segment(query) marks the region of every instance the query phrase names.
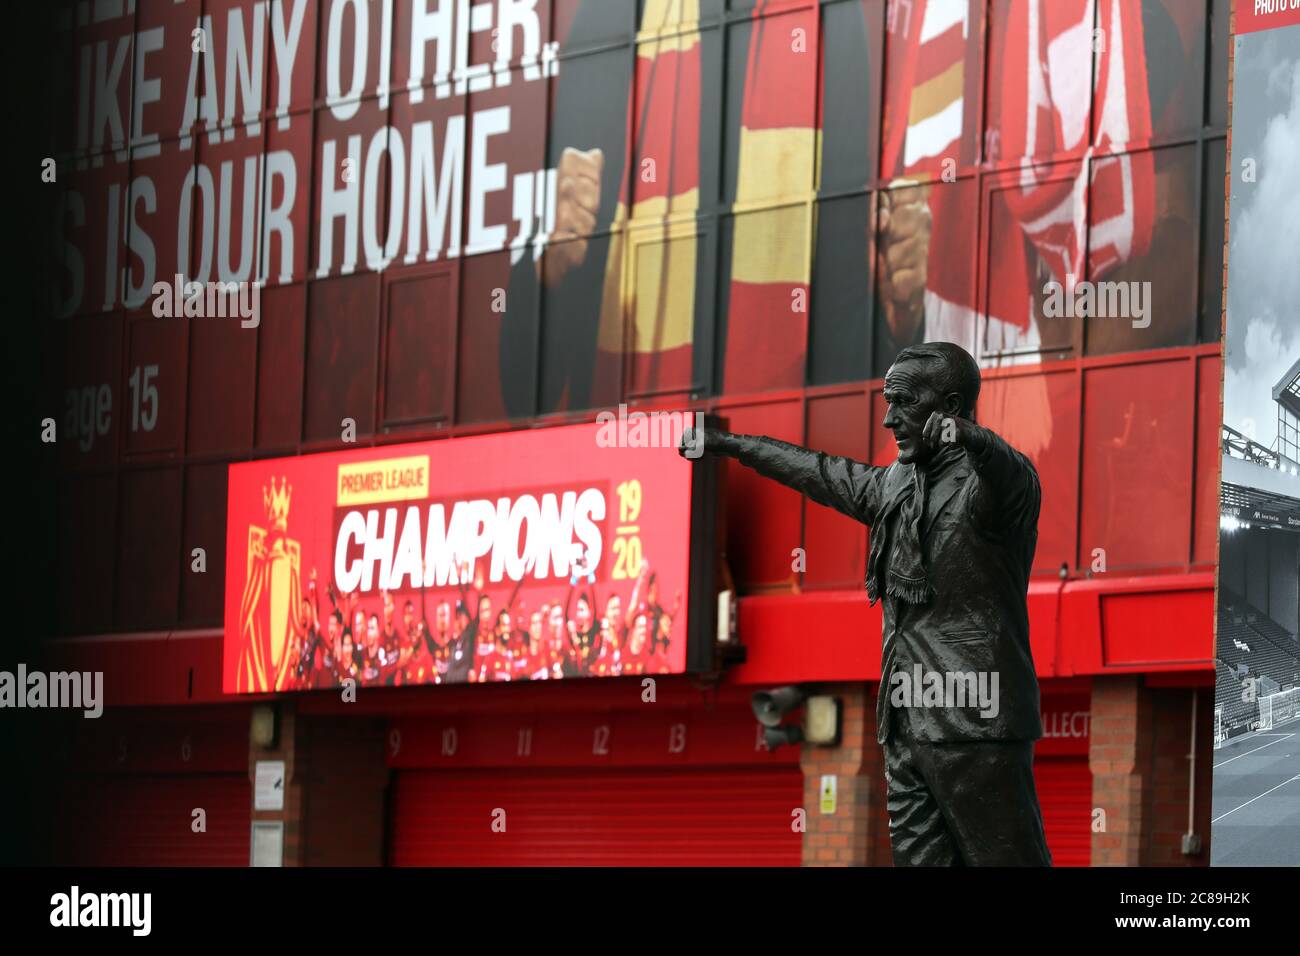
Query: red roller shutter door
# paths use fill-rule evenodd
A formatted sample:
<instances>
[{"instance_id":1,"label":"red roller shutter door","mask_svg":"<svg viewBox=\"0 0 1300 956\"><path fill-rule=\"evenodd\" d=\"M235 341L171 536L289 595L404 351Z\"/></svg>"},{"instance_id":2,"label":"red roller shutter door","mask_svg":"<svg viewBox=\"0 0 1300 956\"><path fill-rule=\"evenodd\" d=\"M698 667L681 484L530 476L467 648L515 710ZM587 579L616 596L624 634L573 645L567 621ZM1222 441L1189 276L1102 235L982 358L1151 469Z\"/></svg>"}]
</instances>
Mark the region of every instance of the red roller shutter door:
<instances>
[{"instance_id":1,"label":"red roller shutter door","mask_svg":"<svg viewBox=\"0 0 1300 956\"><path fill-rule=\"evenodd\" d=\"M736 865L799 866L802 835L792 830L792 811L803 804L803 777L797 764L790 766L733 767L410 770L396 773L392 798L389 861L395 865L465 866L478 865ZM493 812L504 809L505 833L492 830Z\"/></svg>"},{"instance_id":2,"label":"red roller shutter door","mask_svg":"<svg viewBox=\"0 0 1300 956\"><path fill-rule=\"evenodd\" d=\"M49 843L50 862L56 865L102 866L248 866L250 849L251 787L248 775L248 708L230 707L127 708L93 721L79 722L61 756L66 762L52 801L55 812ZM204 810L204 832L194 832L196 809Z\"/></svg>"},{"instance_id":3,"label":"red roller shutter door","mask_svg":"<svg viewBox=\"0 0 1300 956\"><path fill-rule=\"evenodd\" d=\"M1043 811L1043 825L1054 866L1092 866L1092 771L1087 764L1092 734L1091 692L1085 681L1047 681L1043 687L1043 736L1034 747L1034 780L1038 787L1038 802Z\"/></svg>"},{"instance_id":4,"label":"red roller shutter door","mask_svg":"<svg viewBox=\"0 0 1300 956\"><path fill-rule=\"evenodd\" d=\"M1047 840L1055 866L1089 866L1091 861L1091 840L1092 778L1086 756L1036 757L1035 764L1035 777Z\"/></svg>"},{"instance_id":5,"label":"red roller shutter door","mask_svg":"<svg viewBox=\"0 0 1300 956\"><path fill-rule=\"evenodd\" d=\"M250 785L246 774L198 774L179 776L91 776L69 780L59 802L53 861L60 865L95 866L248 866L250 847ZM194 809L202 807L206 816L206 832L193 832Z\"/></svg>"}]
</instances>

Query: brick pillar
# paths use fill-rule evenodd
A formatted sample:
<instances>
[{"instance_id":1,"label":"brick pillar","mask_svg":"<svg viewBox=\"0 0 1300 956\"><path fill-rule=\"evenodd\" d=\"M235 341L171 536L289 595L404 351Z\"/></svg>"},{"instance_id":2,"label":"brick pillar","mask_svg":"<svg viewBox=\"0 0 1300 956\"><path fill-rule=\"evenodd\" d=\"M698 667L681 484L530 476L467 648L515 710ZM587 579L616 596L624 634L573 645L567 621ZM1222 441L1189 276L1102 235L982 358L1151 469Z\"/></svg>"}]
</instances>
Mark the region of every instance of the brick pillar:
<instances>
[{"instance_id":1,"label":"brick pillar","mask_svg":"<svg viewBox=\"0 0 1300 956\"><path fill-rule=\"evenodd\" d=\"M1152 752L1153 763L1149 774L1148 801L1155 811L1151 814L1142 862L1146 866L1185 866L1208 865L1209 859L1213 747L1213 692L1211 688L1171 688L1146 691L1151 695L1155 730ZM1195 811L1191 829L1201 837L1202 849L1198 855L1183 855L1183 837L1189 827L1189 809ZM1195 766L1191 758L1193 702L1196 697ZM1197 779L1191 784L1193 768ZM1188 799L1194 791L1195 801Z\"/></svg>"},{"instance_id":2,"label":"brick pillar","mask_svg":"<svg viewBox=\"0 0 1300 956\"><path fill-rule=\"evenodd\" d=\"M284 824L282 862L285 867L300 865L301 834L300 829L302 790L295 778L297 719L296 709L292 701L284 700L267 704L257 703L250 708L250 723L248 769L250 784L250 815L252 821L280 821ZM281 811L256 810L256 768L260 761L284 761L284 807ZM276 740L274 746L265 749L252 740L252 716L267 705L275 710Z\"/></svg>"},{"instance_id":3,"label":"brick pillar","mask_svg":"<svg viewBox=\"0 0 1300 956\"><path fill-rule=\"evenodd\" d=\"M1092 683L1091 710L1091 736L1089 762L1093 780L1093 809L1091 857L1093 866L1139 866L1142 862L1145 830L1147 826L1145 791L1152 759L1154 721L1149 693L1144 690L1140 674L1097 678ZM1100 829L1099 810L1104 812L1104 829Z\"/></svg>"},{"instance_id":4,"label":"brick pillar","mask_svg":"<svg viewBox=\"0 0 1300 956\"><path fill-rule=\"evenodd\" d=\"M818 691L841 700L841 733L839 745L834 747L806 744L802 745L801 766L804 777L804 806L807 812L802 857L804 866L844 866L887 865L891 863L882 754L875 738L875 695L866 684L831 685ZM837 807L833 816L821 813L821 781L823 774L837 777Z\"/></svg>"},{"instance_id":5,"label":"brick pillar","mask_svg":"<svg viewBox=\"0 0 1300 956\"><path fill-rule=\"evenodd\" d=\"M386 726L384 719L360 717L306 717L297 713L292 701L278 701L279 731L276 747L266 750L250 743L249 774L253 781L257 760L285 760L286 781L284 812L252 811L252 820L280 820L284 821L284 866L377 866L385 863L385 831L389 777L384 750Z\"/></svg>"}]
</instances>

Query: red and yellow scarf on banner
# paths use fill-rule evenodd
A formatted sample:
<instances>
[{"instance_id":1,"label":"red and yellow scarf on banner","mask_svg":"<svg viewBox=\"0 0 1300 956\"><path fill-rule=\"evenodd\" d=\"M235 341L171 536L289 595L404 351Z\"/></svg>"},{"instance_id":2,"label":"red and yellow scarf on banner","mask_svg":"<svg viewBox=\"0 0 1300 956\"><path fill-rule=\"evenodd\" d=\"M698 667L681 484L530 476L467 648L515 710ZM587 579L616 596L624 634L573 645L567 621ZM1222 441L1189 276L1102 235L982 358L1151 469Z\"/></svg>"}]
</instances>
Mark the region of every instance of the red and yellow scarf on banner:
<instances>
[{"instance_id":1,"label":"red and yellow scarf on banner","mask_svg":"<svg viewBox=\"0 0 1300 956\"><path fill-rule=\"evenodd\" d=\"M763 16L769 2L761 2L755 12L746 73L739 143L726 349L723 382L730 393L803 385L808 322L812 221L810 199L814 186L819 144L817 122L818 11L808 9L776 16ZM762 211L746 212L746 207L761 203Z\"/></svg>"},{"instance_id":2,"label":"red and yellow scarf on banner","mask_svg":"<svg viewBox=\"0 0 1300 956\"><path fill-rule=\"evenodd\" d=\"M1029 0L1006 5L999 31L998 67L988 82L998 85L998 156L1025 157L1078 149L1091 161L1065 180L1026 163L1018 189L1000 191L995 197L1057 279L1094 277L1148 250L1153 226L1154 168L1150 151L1108 156L1111 146L1148 139L1152 129L1140 0ZM687 391L692 383L691 356L697 277L701 68L697 0L646 0L641 19L635 82L631 95L633 152L620 195L632 194L631 215L621 202L615 213L602 302L595 395L639 396ZM817 14L814 9L767 15L775 0L759 0L753 14L740 124L724 379L727 392L741 392L803 384L813 220L810 199L819 162ZM892 0L886 9L890 65L883 130L882 170L909 181L935 180L945 160L961 163L960 146L977 119L969 100L968 55L982 0ZM1030 327L1028 290L1036 267L1016 241L998 247L1002 282L988 290L988 315L1023 331ZM975 256L941 256L952 246L937 241L932 246L927 293L976 322ZM976 235L975 206L958 186L936 183L929 198L935 236ZM1063 68L1084 44L1086 64L1097 27L1107 42L1091 95Z\"/></svg>"},{"instance_id":3,"label":"red and yellow scarf on banner","mask_svg":"<svg viewBox=\"0 0 1300 956\"><path fill-rule=\"evenodd\" d=\"M699 148L701 81L699 34L689 29L699 19L698 0L646 0L640 22L635 75L630 100L633 133L632 154L619 194L626 197L631 176L632 216L621 199L614 214L601 309L594 394L631 396L685 390L690 385L697 256L695 213L699 205Z\"/></svg>"},{"instance_id":4,"label":"red and yellow scarf on banner","mask_svg":"<svg viewBox=\"0 0 1300 956\"><path fill-rule=\"evenodd\" d=\"M1154 164L1150 151L1107 156L1113 146L1149 139L1152 129L1140 0L1024 0L996 8L1006 19L994 25L996 58L988 82L999 103L995 126L997 158L1025 158L1082 150L1087 160L1070 179L1025 162L1018 188L998 191L995 196L1059 282L1068 276L1101 278L1116 265L1147 253L1154 217ZM906 179L932 179L946 159L959 162L963 133L974 120L964 104L965 62L978 3L971 0L891 0L887 25L891 53L901 52L899 67L892 69L884 132L884 169ZM1029 326L1029 290L1036 274L1019 241L997 245L1001 281L988 291L988 315L1025 331ZM973 256L949 257L940 262L931 258L928 291L944 301L976 315ZM937 184L930 193L933 235L975 234L972 205L960 202L960 188ZM1096 29L1106 42L1091 95L1081 76L1090 63Z\"/></svg>"},{"instance_id":5,"label":"red and yellow scarf on banner","mask_svg":"<svg viewBox=\"0 0 1300 956\"><path fill-rule=\"evenodd\" d=\"M621 203L616 209L606 269L598 348L597 395L616 393L621 372L626 396L688 391L692 383L692 346L697 278L701 77L697 0L647 0L642 13L632 109L631 215ZM739 144L736 210L771 197L794 196L795 204L735 218L728 338L746 343L744 349L729 349L724 375L729 392L803 383L803 350L789 345L803 340L806 330L810 218L807 197L813 185L817 13L807 10L775 19L761 18L770 0L759 0L749 49Z\"/></svg>"}]
</instances>

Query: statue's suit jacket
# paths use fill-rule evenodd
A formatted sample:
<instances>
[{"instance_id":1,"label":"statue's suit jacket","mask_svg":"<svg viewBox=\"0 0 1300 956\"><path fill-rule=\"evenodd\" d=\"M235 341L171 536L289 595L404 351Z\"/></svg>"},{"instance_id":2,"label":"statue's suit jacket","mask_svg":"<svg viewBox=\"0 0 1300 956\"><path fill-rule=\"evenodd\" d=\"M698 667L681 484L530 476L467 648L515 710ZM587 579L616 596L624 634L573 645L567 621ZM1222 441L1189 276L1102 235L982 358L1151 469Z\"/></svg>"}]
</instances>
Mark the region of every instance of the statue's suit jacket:
<instances>
[{"instance_id":1,"label":"statue's suit jacket","mask_svg":"<svg viewBox=\"0 0 1300 956\"><path fill-rule=\"evenodd\" d=\"M1036 470L1027 458L986 429L987 442L977 458L961 449L932 471L920 532L921 548L934 596L928 603L913 606L888 594L883 595L882 683L877 706L877 737L883 745L896 714L890 704L891 675L901 671L913 675L918 664L924 673L998 672L997 716L982 716L977 699L966 707L909 707L909 728L913 738L928 742L1035 740L1042 736L1038 685L1031 654L1026 596L1036 541L1041 492ZM899 483L913 481L912 465L897 462L882 468L761 437L731 435L725 450L747 465L870 527ZM897 508L886 521L898 521ZM889 543L897 540L890 526Z\"/></svg>"}]
</instances>

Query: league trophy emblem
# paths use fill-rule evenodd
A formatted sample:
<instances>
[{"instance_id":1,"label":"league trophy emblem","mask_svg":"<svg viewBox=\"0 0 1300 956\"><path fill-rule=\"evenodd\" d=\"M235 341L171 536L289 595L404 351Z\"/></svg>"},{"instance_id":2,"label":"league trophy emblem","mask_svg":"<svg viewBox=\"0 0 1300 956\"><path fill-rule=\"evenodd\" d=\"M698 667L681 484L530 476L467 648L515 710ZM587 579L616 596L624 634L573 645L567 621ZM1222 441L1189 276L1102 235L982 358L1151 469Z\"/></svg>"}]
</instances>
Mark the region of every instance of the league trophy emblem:
<instances>
[{"instance_id":1,"label":"league trophy emblem","mask_svg":"<svg viewBox=\"0 0 1300 956\"><path fill-rule=\"evenodd\" d=\"M256 693L282 690L288 676L293 638L296 632L295 613L301 604L300 567L301 543L287 536L287 521L292 490L283 476L278 487L273 477L269 488L263 487L263 503L269 528L249 525L247 572L239 619L241 646L236 689L241 693Z\"/></svg>"}]
</instances>

